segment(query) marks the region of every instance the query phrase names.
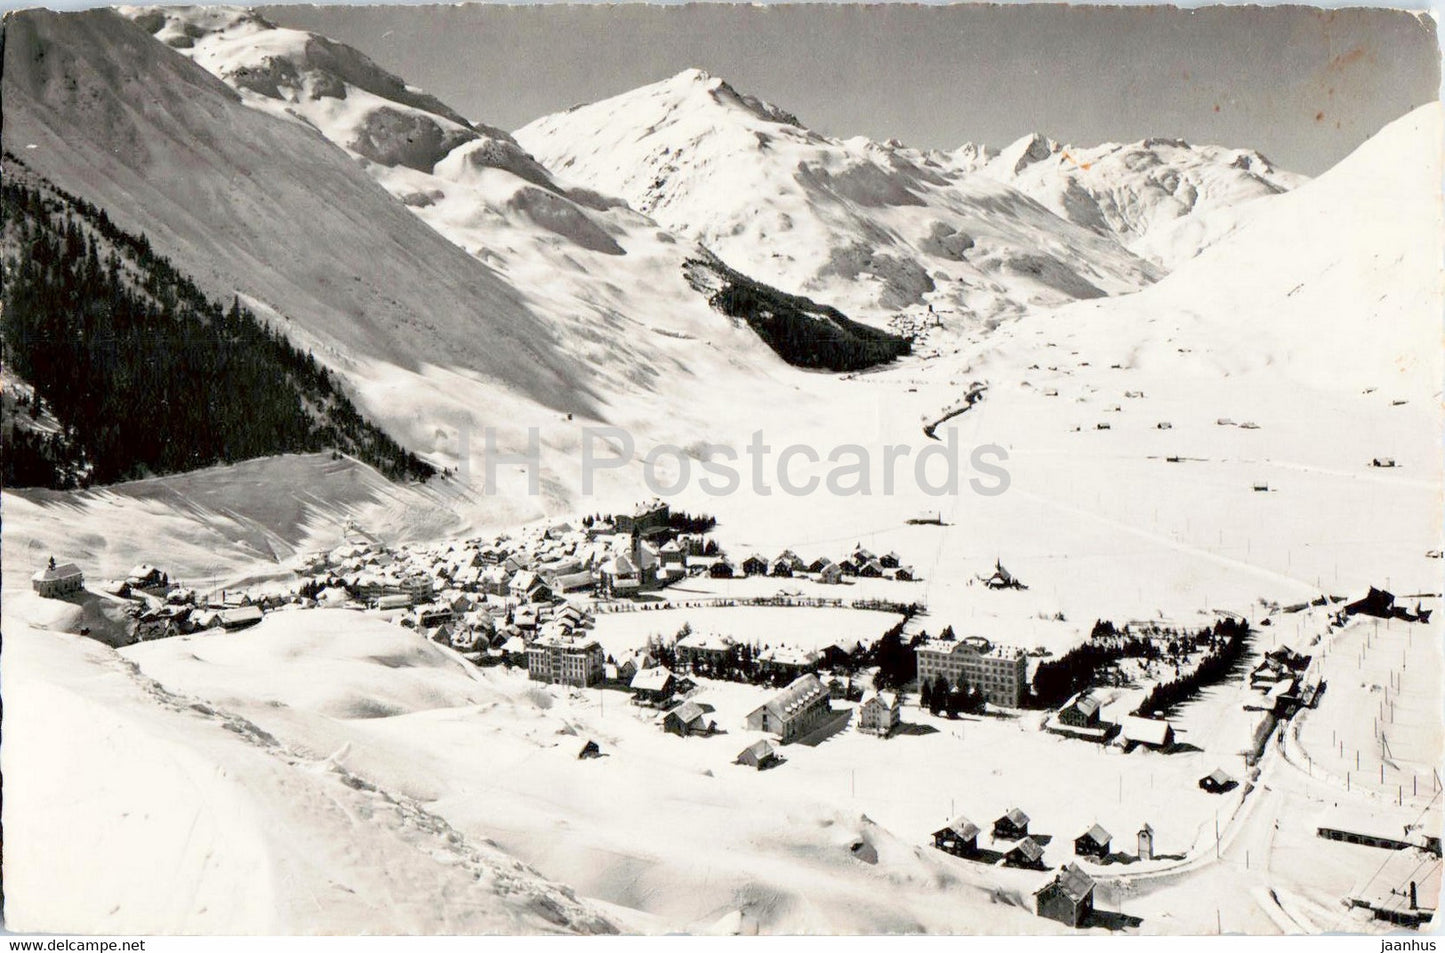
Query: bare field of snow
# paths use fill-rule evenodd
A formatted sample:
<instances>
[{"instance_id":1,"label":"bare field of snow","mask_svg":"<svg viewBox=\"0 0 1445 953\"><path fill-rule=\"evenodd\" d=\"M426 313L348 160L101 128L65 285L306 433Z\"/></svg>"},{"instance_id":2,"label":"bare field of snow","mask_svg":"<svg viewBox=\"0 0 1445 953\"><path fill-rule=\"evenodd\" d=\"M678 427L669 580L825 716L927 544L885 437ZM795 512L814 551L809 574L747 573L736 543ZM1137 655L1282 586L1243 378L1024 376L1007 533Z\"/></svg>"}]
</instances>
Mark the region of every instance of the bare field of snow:
<instances>
[{"instance_id":1,"label":"bare field of snow","mask_svg":"<svg viewBox=\"0 0 1445 953\"><path fill-rule=\"evenodd\" d=\"M610 921L491 845L467 838L410 797L394 796L328 760L297 753L253 722L157 684L115 652L86 639L30 629L7 621L3 673L7 736L0 760L6 775L6 923L22 932L217 933L609 932ZM94 876L96 857L107 857L105 876Z\"/></svg>"}]
</instances>

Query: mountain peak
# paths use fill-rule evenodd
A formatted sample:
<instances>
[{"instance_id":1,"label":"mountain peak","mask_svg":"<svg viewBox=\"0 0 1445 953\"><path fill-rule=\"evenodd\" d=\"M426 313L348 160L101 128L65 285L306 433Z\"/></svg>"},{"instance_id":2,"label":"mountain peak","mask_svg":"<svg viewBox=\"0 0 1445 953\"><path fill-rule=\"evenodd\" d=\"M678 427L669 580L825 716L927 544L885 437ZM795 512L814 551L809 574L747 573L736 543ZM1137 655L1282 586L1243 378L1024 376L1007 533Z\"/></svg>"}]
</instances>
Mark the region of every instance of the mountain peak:
<instances>
[{"instance_id":1,"label":"mountain peak","mask_svg":"<svg viewBox=\"0 0 1445 953\"><path fill-rule=\"evenodd\" d=\"M1003 149L1000 154L999 161L1007 165L1013 174L1021 172L1029 166L1047 159L1060 149L1060 145L1040 132L1032 132L1021 137Z\"/></svg>"}]
</instances>

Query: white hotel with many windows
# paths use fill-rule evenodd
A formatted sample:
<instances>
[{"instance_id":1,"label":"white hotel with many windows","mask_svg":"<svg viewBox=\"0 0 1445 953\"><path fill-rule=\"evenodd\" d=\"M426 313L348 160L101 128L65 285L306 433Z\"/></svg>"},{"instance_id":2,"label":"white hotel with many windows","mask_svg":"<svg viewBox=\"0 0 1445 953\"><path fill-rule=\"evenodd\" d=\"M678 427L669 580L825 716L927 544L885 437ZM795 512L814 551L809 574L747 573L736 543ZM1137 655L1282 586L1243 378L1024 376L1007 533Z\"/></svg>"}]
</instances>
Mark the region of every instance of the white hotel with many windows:
<instances>
[{"instance_id":1,"label":"white hotel with many windows","mask_svg":"<svg viewBox=\"0 0 1445 953\"><path fill-rule=\"evenodd\" d=\"M919 684L942 676L950 687L957 685L960 674L964 675L969 685L978 688L988 702L1004 707L1018 708L1026 697L1027 657L1023 650L1015 647L995 645L984 638L975 636L954 640L932 639L918 646L916 653Z\"/></svg>"},{"instance_id":2,"label":"white hotel with many windows","mask_svg":"<svg viewBox=\"0 0 1445 953\"><path fill-rule=\"evenodd\" d=\"M530 679L551 683L586 687L602 680L605 653L596 639L581 635L561 634L547 634L536 638L527 648L527 666Z\"/></svg>"}]
</instances>

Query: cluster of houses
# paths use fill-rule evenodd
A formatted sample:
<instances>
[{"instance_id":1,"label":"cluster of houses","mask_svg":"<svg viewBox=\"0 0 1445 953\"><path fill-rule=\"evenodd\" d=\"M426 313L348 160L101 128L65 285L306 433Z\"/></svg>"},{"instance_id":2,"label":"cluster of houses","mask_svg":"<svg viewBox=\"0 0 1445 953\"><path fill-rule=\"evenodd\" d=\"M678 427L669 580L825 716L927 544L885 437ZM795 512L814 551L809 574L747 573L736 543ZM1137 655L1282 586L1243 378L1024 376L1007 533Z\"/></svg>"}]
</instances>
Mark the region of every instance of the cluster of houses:
<instances>
[{"instance_id":1,"label":"cluster of houses","mask_svg":"<svg viewBox=\"0 0 1445 953\"><path fill-rule=\"evenodd\" d=\"M1111 743L1127 749L1141 747L1156 750L1169 750L1176 741L1173 726L1166 720L1126 714L1119 722L1104 721L1102 717L1104 701L1090 688L1070 697L1044 726L1049 732L1102 744Z\"/></svg>"},{"instance_id":2,"label":"cluster of houses","mask_svg":"<svg viewBox=\"0 0 1445 953\"><path fill-rule=\"evenodd\" d=\"M999 848L991 850L981 849L977 841L983 830L966 817L960 815L932 835L936 849L961 858L1029 869L1044 870L1044 849L1040 844L1049 840L1047 836L1029 833L1030 817L1019 808L1013 806L993 822L990 838ZM1084 925L1093 911L1095 880L1075 862L1070 862L1033 892L1036 914L1076 927ZM1111 855L1112 835L1096 823L1074 839L1074 856L1097 862L1106 861ZM1137 833L1137 858L1150 861L1155 856L1154 831L1146 822Z\"/></svg>"},{"instance_id":3,"label":"cluster of houses","mask_svg":"<svg viewBox=\"0 0 1445 953\"><path fill-rule=\"evenodd\" d=\"M1270 712L1281 718L1288 717L1301 707L1312 707L1317 703L1321 685L1318 680L1307 677L1306 673L1312 660L1310 655L1301 654L1286 646L1280 646L1267 652L1249 675L1250 687L1264 694L1261 702L1247 707Z\"/></svg>"},{"instance_id":4,"label":"cluster of houses","mask_svg":"<svg viewBox=\"0 0 1445 953\"><path fill-rule=\"evenodd\" d=\"M207 597L190 588L174 584L166 572L150 564L142 563L133 566L124 578L102 582L101 589L107 595L130 601L126 611L133 621L132 636L138 642L220 628L230 630L244 628L261 621L263 608L244 593L213 593ZM80 585L78 568L72 577L76 586ZM46 573L66 567L55 567L53 559Z\"/></svg>"},{"instance_id":5,"label":"cluster of houses","mask_svg":"<svg viewBox=\"0 0 1445 953\"><path fill-rule=\"evenodd\" d=\"M830 703L839 695L814 673L800 675L744 717L744 728L774 736L748 745L734 762L761 770L780 764L779 746L797 742L835 723L838 715ZM707 736L720 732L711 704L682 697L696 686L685 676L677 676L664 667L654 666L638 670L629 683L635 704L666 710L657 720L663 731L682 737ZM864 695L857 709L857 731L885 737L899 726L901 701L895 693L873 691Z\"/></svg>"},{"instance_id":6,"label":"cluster of houses","mask_svg":"<svg viewBox=\"0 0 1445 953\"><path fill-rule=\"evenodd\" d=\"M709 574L716 578L729 578L737 576L764 576L778 578L806 577L825 584L840 584L845 577L890 579L900 581L916 581L918 577L913 568L902 563L899 554L892 552L877 556L859 544L847 557L835 560L826 556L819 556L808 562L789 549L770 559L758 554L751 554L735 565L724 557L714 561L709 568Z\"/></svg>"},{"instance_id":7,"label":"cluster of houses","mask_svg":"<svg viewBox=\"0 0 1445 953\"><path fill-rule=\"evenodd\" d=\"M431 548L390 548L368 541L352 542L306 559L300 573L313 585L342 588L354 599L378 608L400 608L425 602L438 593L467 593L532 604L550 603L573 592L609 597L628 597L663 587L690 574L702 574L718 557L703 555L709 547L702 533L675 533L669 529L669 506L661 502L642 506L634 514L575 524L563 521L517 533L468 540Z\"/></svg>"}]
</instances>

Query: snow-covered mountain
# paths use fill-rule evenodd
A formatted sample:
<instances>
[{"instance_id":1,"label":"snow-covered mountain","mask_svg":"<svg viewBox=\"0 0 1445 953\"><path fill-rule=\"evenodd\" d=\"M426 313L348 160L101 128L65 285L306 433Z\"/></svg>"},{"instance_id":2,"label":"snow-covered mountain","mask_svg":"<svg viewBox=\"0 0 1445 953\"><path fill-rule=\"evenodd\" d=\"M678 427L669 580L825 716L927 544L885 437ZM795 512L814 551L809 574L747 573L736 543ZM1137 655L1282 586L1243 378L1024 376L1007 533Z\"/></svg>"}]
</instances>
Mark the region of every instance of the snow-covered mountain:
<instances>
[{"instance_id":1,"label":"snow-covered mountain","mask_svg":"<svg viewBox=\"0 0 1445 953\"><path fill-rule=\"evenodd\" d=\"M786 289L823 300L854 316L881 319L898 310L926 305L986 318L1020 313L1027 308L1138 290L1161 273L1107 237L1065 221L1015 189L983 177L962 177L935 157L894 143L829 138L806 128L791 114L743 93L701 70L687 70L669 79L606 100L539 119L515 133L518 141L560 178L620 197L682 236L705 244L735 268Z\"/></svg>"},{"instance_id":2,"label":"snow-covered mountain","mask_svg":"<svg viewBox=\"0 0 1445 953\"><path fill-rule=\"evenodd\" d=\"M1127 144L1109 143L1093 147L1079 147L1062 144L1039 134L1026 135L996 153L970 143L956 151L950 164L964 172L979 172L1022 191L1069 221L1117 240L1136 253L1171 270L1237 227L1242 207L1258 198L1280 194L1300 186L1307 178L1278 169L1258 152L1155 138Z\"/></svg>"},{"instance_id":3,"label":"snow-covered mountain","mask_svg":"<svg viewBox=\"0 0 1445 953\"><path fill-rule=\"evenodd\" d=\"M1236 380L1251 393L1275 397L1273 380L1328 391L1361 394L1372 400L1434 400L1441 388L1439 317L1442 300L1441 244L1445 229L1440 202L1420 199L1438 191L1442 108L1433 103L1396 120L1328 171L1289 193L1258 202L1230 234L1141 294L1106 302L1083 302L1031 320L1014 329L1022 337L1035 334L1061 347L1066 343L1086 347L1097 357L1105 348L1128 356L1125 366L1184 372L1184 379L1220 376Z\"/></svg>"},{"instance_id":4,"label":"snow-covered mountain","mask_svg":"<svg viewBox=\"0 0 1445 953\"><path fill-rule=\"evenodd\" d=\"M496 427L499 450L523 451L531 425L542 429L545 496L499 495L472 502L509 520L576 491L578 428L595 421L631 428L642 440L688 444L705 436L733 437L711 404L694 399L705 385L745 395L761 413L803 380L743 323L720 313L689 283L683 266L699 250L618 201L559 186L503 132L474 124L346 48L310 34L278 29L249 12L213 8L134 9L65 15L33 10L6 18L4 144L38 174L97 205L128 231L144 235L207 293L224 302L234 295L342 376L360 409L405 445L443 466L458 466L467 430L472 465L483 473L483 427Z\"/></svg>"}]
</instances>

